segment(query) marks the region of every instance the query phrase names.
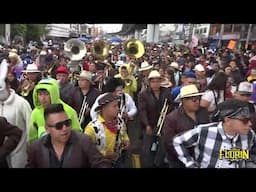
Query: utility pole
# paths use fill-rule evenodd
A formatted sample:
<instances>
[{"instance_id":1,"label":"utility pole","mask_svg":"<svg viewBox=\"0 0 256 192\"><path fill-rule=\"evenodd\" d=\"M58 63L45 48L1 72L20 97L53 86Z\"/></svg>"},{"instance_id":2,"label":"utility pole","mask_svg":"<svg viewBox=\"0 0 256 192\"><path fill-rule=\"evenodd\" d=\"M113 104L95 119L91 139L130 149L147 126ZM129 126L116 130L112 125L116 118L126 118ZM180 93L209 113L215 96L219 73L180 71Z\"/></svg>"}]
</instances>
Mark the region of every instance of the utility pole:
<instances>
[{"instance_id":1,"label":"utility pole","mask_svg":"<svg viewBox=\"0 0 256 192\"><path fill-rule=\"evenodd\" d=\"M187 40L192 41L192 37L193 33L194 24L190 24L189 33L189 38L188 36L189 39Z\"/></svg>"},{"instance_id":2,"label":"utility pole","mask_svg":"<svg viewBox=\"0 0 256 192\"><path fill-rule=\"evenodd\" d=\"M217 46L219 48L221 44L222 37L224 32L224 24L221 24L220 34Z\"/></svg>"},{"instance_id":3,"label":"utility pole","mask_svg":"<svg viewBox=\"0 0 256 192\"><path fill-rule=\"evenodd\" d=\"M246 51L248 49L249 39L250 41L250 36L251 32L252 24L249 24L248 32L245 46Z\"/></svg>"},{"instance_id":4,"label":"utility pole","mask_svg":"<svg viewBox=\"0 0 256 192\"><path fill-rule=\"evenodd\" d=\"M11 29L11 25L9 24L5 24L5 40L8 46L9 44L10 46L11 41L10 38Z\"/></svg>"}]
</instances>

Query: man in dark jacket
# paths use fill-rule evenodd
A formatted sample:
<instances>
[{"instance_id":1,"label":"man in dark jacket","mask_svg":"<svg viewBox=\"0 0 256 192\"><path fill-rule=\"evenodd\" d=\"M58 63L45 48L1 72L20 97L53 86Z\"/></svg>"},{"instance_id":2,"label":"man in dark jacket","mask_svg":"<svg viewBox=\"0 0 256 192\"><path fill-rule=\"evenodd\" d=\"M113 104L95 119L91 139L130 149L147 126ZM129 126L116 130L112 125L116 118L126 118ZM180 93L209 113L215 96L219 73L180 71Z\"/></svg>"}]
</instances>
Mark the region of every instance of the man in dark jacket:
<instances>
[{"instance_id":1,"label":"man in dark jacket","mask_svg":"<svg viewBox=\"0 0 256 192\"><path fill-rule=\"evenodd\" d=\"M71 123L71 119L69 119L64 110L62 104L52 104L47 108L46 108L44 113L45 119L45 127L48 134L39 139L34 142L29 146L28 155L28 162L26 167L31 168L111 168L111 162L103 157L98 151L95 144L92 141L89 136L85 136L84 134L74 131L70 129Z\"/></svg>"},{"instance_id":2,"label":"man in dark jacket","mask_svg":"<svg viewBox=\"0 0 256 192\"><path fill-rule=\"evenodd\" d=\"M22 130L6 121L6 118L2 117L0 117L0 168L8 168L8 164L6 158L17 146L20 140L22 134ZM5 139L6 138L8 139Z\"/></svg>"},{"instance_id":3,"label":"man in dark jacket","mask_svg":"<svg viewBox=\"0 0 256 192\"><path fill-rule=\"evenodd\" d=\"M149 87L144 90L144 91L140 93L138 103L139 113L143 131L142 162L142 167L146 168L159 167L165 167L164 159L162 155L163 153L159 156L159 151L165 151L161 145L159 145L158 149L163 149L163 150L159 150L155 149L154 145L156 138L157 127L158 121L160 117L165 102L167 103L168 109L166 113L167 114L174 109L174 104L170 92L168 88L160 87L161 80L161 76L158 71L154 70L150 72L148 77L149 83ZM164 121L164 118L161 119Z\"/></svg>"},{"instance_id":4,"label":"man in dark jacket","mask_svg":"<svg viewBox=\"0 0 256 192\"><path fill-rule=\"evenodd\" d=\"M86 71L82 71L79 76L78 85L71 94L72 102L70 103L71 105L76 111L77 112L81 127L84 131L84 129L91 120L92 120L90 116L90 111L96 99L100 94L99 90L93 87L92 75L91 72Z\"/></svg>"},{"instance_id":5,"label":"man in dark jacket","mask_svg":"<svg viewBox=\"0 0 256 192\"><path fill-rule=\"evenodd\" d=\"M179 100L181 100L182 105L167 115L163 129L163 134L164 142L167 153L169 164L171 168L177 168L184 167L183 163L180 162L174 150L172 143L174 136L188 130L193 129L196 125L200 124L209 123L209 117L207 109L200 107L200 96L203 94L198 92L196 85L190 84L192 85L186 85L181 88Z\"/></svg>"}]
</instances>

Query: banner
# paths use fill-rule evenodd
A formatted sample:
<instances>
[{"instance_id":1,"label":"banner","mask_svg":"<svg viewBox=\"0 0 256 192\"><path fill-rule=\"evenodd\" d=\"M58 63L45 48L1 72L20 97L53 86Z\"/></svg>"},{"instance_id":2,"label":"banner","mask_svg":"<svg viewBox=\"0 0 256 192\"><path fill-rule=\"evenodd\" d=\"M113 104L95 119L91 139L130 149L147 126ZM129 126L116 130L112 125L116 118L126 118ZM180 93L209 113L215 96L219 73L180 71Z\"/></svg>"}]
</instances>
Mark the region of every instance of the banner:
<instances>
[{"instance_id":1,"label":"banner","mask_svg":"<svg viewBox=\"0 0 256 192\"><path fill-rule=\"evenodd\" d=\"M227 48L232 49L234 49L236 47L236 43L238 43L234 40L230 40L228 44Z\"/></svg>"}]
</instances>

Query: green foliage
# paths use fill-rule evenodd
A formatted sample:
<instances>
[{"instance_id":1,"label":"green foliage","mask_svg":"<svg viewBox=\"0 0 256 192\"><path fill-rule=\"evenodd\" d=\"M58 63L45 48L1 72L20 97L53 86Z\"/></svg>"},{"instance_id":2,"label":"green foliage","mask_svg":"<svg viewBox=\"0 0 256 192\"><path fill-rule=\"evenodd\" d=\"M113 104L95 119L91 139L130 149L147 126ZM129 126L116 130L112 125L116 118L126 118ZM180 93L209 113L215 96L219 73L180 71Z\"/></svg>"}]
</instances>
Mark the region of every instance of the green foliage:
<instances>
[{"instance_id":1,"label":"green foliage","mask_svg":"<svg viewBox=\"0 0 256 192\"><path fill-rule=\"evenodd\" d=\"M16 36L25 36L25 35L27 31L27 25L25 24L12 24L11 27L11 38L14 38Z\"/></svg>"},{"instance_id":2,"label":"green foliage","mask_svg":"<svg viewBox=\"0 0 256 192\"><path fill-rule=\"evenodd\" d=\"M13 39L14 37L19 36L23 37L26 41L27 42L31 41L30 40L34 41L38 41L39 40L41 36L45 35L47 32L46 25L48 24L12 24L11 27L11 38Z\"/></svg>"},{"instance_id":3,"label":"green foliage","mask_svg":"<svg viewBox=\"0 0 256 192\"><path fill-rule=\"evenodd\" d=\"M37 41L39 40L41 36L45 35L47 31L46 28L46 24L27 24L27 30L26 37L26 41L29 42L30 40Z\"/></svg>"}]
</instances>

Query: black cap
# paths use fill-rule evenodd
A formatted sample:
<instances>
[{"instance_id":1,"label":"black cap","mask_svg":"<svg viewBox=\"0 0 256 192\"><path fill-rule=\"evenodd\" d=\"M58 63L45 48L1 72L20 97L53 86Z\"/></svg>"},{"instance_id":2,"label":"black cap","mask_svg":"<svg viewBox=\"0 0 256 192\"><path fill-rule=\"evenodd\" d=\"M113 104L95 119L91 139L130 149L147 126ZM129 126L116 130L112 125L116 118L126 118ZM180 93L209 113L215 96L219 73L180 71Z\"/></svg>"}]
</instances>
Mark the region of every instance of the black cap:
<instances>
[{"instance_id":1,"label":"black cap","mask_svg":"<svg viewBox=\"0 0 256 192\"><path fill-rule=\"evenodd\" d=\"M95 109L96 113L97 112L104 106L109 103L113 101L118 100L118 97L113 95L112 93L106 93L103 97L98 100L98 104L99 104Z\"/></svg>"},{"instance_id":2,"label":"black cap","mask_svg":"<svg viewBox=\"0 0 256 192\"><path fill-rule=\"evenodd\" d=\"M236 99L230 99L225 101L220 104L219 103L218 109L219 117L222 121L224 118L225 117L235 118L239 119L250 118L250 113L248 105L248 102L241 101Z\"/></svg>"}]
</instances>

